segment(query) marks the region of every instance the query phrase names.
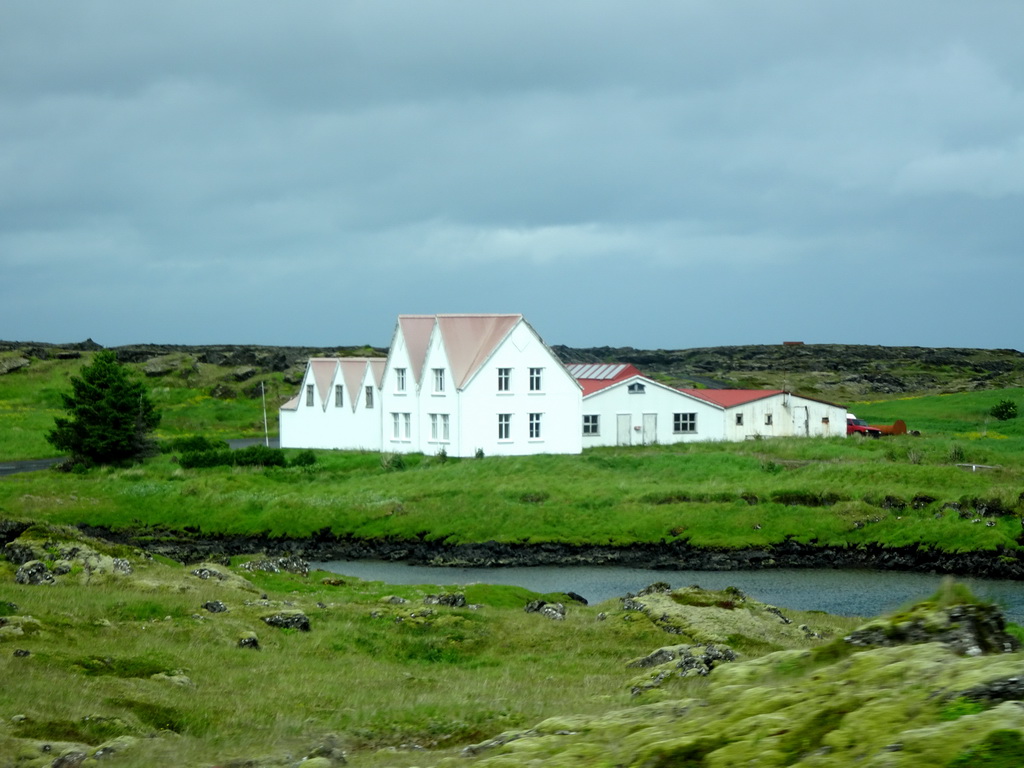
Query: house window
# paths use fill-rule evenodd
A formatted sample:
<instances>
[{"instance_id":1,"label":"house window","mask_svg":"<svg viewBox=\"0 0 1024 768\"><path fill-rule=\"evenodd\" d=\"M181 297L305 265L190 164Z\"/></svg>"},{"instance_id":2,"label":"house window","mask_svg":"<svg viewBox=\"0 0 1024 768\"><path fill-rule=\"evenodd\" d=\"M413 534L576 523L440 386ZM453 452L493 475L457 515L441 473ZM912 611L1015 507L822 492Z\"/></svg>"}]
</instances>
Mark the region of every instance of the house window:
<instances>
[{"instance_id":1,"label":"house window","mask_svg":"<svg viewBox=\"0 0 1024 768\"><path fill-rule=\"evenodd\" d=\"M342 408L344 403L343 398L343 385L335 385L335 407Z\"/></svg>"},{"instance_id":2,"label":"house window","mask_svg":"<svg viewBox=\"0 0 1024 768\"><path fill-rule=\"evenodd\" d=\"M824 425L828 425L830 422L829 417L825 416L827 417L822 417L821 423Z\"/></svg>"},{"instance_id":3,"label":"house window","mask_svg":"<svg viewBox=\"0 0 1024 768\"><path fill-rule=\"evenodd\" d=\"M373 386L365 386L365 408L370 409L374 408Z\"/></svg>"},{"instance_id":4,"label":"house window","mask_svg":"<svg viewBox=\"0 0 1024 768\"><path fill-rule=\"evenodd\" d=\"M306 406L308 407L314 405L314 385L307 385L306 390Z\"/></svg>"},{"instance_id":5,"label":"house window","mask_svg":"<svg viewBox=\"0 0 1024 768\"><path fill-rule=\"evenodd\" d=\"M595 414L587 414L583 416L583 435L599 435L599 415Z\"/></svg>"},{"instance_id":6,"label":"house window","mask_svg":"<svg viewBox=\"0 0 1024 768\"><path fill-rule=\"evenodd\" d=\"M735 422L736 426L743 426L743 414L741 413L737 413L735 417Z\"/></svg>"},{"instance_id":7,"label":"house window","mask_svg":"<svg viewBox=\"0 0 1024 768\"><path fill-rule=\"evenodd\" d=\"M769 413L765 415L765 425L768 426L772 426L773 422L773 417L771 413Z\"/></svg>"},{"instance_id":8,"label":"house window","mask_svg":"<svg viewBox=\"0 0 1024 768\"><path fill-rule=\"evenodd\" d=\"M445 372L443 368L433 368L434 393L444 392L445 388Z\"/></svg>"},{"instance_id":9,"label":"house window","mask_svg":"<svg viewBox=\"0 0 1024 768\"><path fill-rule=\"evenodd\" d=\"M406 392L406 368L395 368L396 391L401 392Z\"/></svg>"},{"instance_id":10,"label":"house window","mask_svg":"<svg viewBox=\"0 0 1024 768\"><path fill-rule=\"evenodd\" d=\"M510 382L511 368L497 368L497 388L499 392L506 392L510 391Z\"/></svg>"},{"instance_id":11,"label":"house window","mask_svg":"<svg viewBox=\"0 0 1024 768\"><path fill-rule=\"evenodd\" d=\"M393 439L403 439L408 440L411 436L411 413L402 413L392 412L393 426Z\"/></svg>"},{"instance_id":12,"label":"house window","mask_svg":"<svg viewBox=\"0 0 1024 768\"><path fill-rule=\"evenodd\" d=\"M645 394L645 385L641 383L634 383L629 385L628 390L628 394Z\"/></svg>"},{"instance_id":13,"label":"house window","mask_svg":"<svg viewBox=\"0 0 1024 768\"><path fill-rule=\"evenodd\" d=\"M529 413L529 435L530 439L541 439L541 413Z\"/></svg>"},{"instance_id":14,"label":"house window","mask_svg":"<svg viewBox=\"0 0 1024 768\"><path fill-rule=\"evenodd\" d=\"M542 368L529 368L529 390L532 392L539 392L542 388Z\"/></svg>"},{"instance_id":15,"label":"house window","mask_svg":"<svg viewBox=\"0 0 1024 768\"><path fill-rule=\"evenodd\" d=\"M450 419L449 414L430 414L431 430L431 439L437 441L448 441L450 438Z\"/></svg>"},{"instance_id":16,"label":"house window","mask_svg":"<svg viewBox=\"0 0 1024 768\"><path fill-rule=\"evenodd\" d=\"M696 427L697 417L697 413L675 413L673 416L673 432L678 434L689 433L696 433L697 429Z\"/></svg>"},{"instance_id":17,"label":"house window","mask_svg":"<svg viewBox=\"0 0 1024 768\"><path fill-rule=\"evenodd\" d=\"M510 434L511 414L498 414L498 440L510 440Z\"/></svg>"}]
</instances>

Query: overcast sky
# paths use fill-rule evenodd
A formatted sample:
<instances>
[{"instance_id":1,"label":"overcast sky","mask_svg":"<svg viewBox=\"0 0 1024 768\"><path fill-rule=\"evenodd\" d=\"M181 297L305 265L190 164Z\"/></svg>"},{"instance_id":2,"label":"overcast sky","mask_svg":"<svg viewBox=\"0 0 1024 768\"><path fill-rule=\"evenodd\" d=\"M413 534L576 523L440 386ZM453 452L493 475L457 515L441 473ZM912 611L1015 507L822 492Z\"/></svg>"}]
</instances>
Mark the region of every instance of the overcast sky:
<instances>
[{"instance_id":1,"label":"overcast sky","mask_svg":"<svg viewBox=\"0 0 1024 768\"><path fill-rule=\"evenodd\" d=\"M522 312L549 344L677 349L783 341L1024 349L1024 2L861 1L471 2L278 2L94 0L63 4L6 0L0 5L0 339L55 342L310 345L388 344L399 313Z\"/></svg>"}]
</instances>

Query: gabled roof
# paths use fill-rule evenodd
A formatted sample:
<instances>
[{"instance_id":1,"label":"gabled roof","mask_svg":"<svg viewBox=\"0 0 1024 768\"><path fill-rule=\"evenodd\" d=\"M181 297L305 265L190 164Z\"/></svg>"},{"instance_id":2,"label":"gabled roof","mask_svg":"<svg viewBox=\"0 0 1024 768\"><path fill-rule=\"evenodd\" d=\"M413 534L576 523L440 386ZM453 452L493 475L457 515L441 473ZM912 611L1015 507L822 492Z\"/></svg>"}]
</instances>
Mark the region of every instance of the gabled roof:
<instances>
[{"instance_id":1,"label":"gabled roof","mask_svg":"<svg viewBox=\"0 0 1024 768\"><path fill-rule=\"evenodd\" d=\"M380 376L386 362L386 358L373 358L357 357L355 358L340 358L335 361L339 366L350 406L354 408L361 394L360 388L365 377L368 365L373 376L375 387L380 388Z\"/></svg>"},{"instance_id":2,"label":"gabled roof","mask_svg":"<svg viewBox=\"0 0 1024 768\"><path fill-rule=\"evenodd\" d=\"M387 364L387 358L369 358L368 362L375 386L379 389L382 384L383 375Z\"/></svg>"},{"instance_id":3,"label":"gabled roof","mask_svg":"<svg viewBox=\"0 0 1024 768\"><path fill-rule=\"evenodd\" d=\"M681 389L680 391L724 408L728 408L749 403L784 393L784 390L751 390L729 389Z\"/></svg>"},{"instance_id":4,"label":"gabled roof","mask_svg":"<svg viewBox=\"0 0 1024 768\"><path fill-rule=\"evenodd\" d=\"M477 370L490 356L511 331L524 317L520 314L486 314L472 315L468 314L452 315L436 315L436 322L452 373L453 382L456 388L462 388Z\"/></svg>"},{"instance_id":5,"label":"gabled roof","mask_svg":"<svg viewBox=\"0 0 1024 768\"><path fill-rule=\"evenodd\" d=\"M593 364L577 363L566 365L567 370L578 381L582 388L584 397L595 392L602 390L624 380L637 376L642 376L641 371L631 364Z\"/></svg>"},{"instance_id":6,"label":"gabled roof","mask_svg":"<svg viewBox=\"0 0 1024 768\"><path fill-rule=\"evenodd\" d=\"M337 365L337 358L311 358L309 364L322 407L326 405L329 388L334 378Z\"/></svg>"},{"instance_id":7,"label":"gabled roof","mask_svg":"<svg viewBox=\"0 0 1024 768\"><path fill-rule=\"evenodd\" d=\"M413 381L418 384L420 382L429 342L435 323L435 315L399 315L398 324L406 345L412 371Z\"/></svg>"}]
</instances>

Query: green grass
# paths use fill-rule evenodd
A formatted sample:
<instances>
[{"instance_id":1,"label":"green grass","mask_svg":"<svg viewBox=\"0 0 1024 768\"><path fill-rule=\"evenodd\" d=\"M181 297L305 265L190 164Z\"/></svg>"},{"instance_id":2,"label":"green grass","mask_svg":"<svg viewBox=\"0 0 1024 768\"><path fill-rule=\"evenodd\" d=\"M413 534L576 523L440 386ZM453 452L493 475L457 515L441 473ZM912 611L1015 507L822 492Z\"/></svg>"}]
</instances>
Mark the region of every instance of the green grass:
<instances>
[{"instance_id":1,"label":"green grass","mask_svg":"<svg viewBox=\"0 0 1024 768\"><path fill-rule=\"evenodd\" d=\"M377 453L319 451L315 466L272 469L221 468L184 470L168 454L131 468L101 468L79 476L52 472L15 474L0 482L0 516L66 524L83 523L159 536L162 530L306 537L325 529L339 535L440 540L456 543L487 541L606 545L682 540L698 546L730 549L770 545L787 540L833 546L926 546L952 551L1017 549L1021 529L1024 440L1017 423L1004 423L1000 436L980 434L985 404L990 394L978 392L950 411L950 397L924 398L914 405L946 430L877 440L829 439L775 439L744 442L592 449L578 456L491 457L443 462L419 455L407 456L404 471L384 471ZM998 468L964 472L951 458L951 446L961 444L972 459Z\"/></svg>"},{"instance_id":2,"label":"green grass","mask_svg":"<svg viewBox=\"0 0 1024 768\"><path fill-rule=\"evenodd\" d=\"M284 382L281 374L261 374L241 383L230 380L230 370L216 366L201 364L190 374L165 376L147 382L152 400L163 417L156 437L201 434L213 438L227 438L261 436L264 432L262 400L256 393L261 380L265 382L270 427L276 431L276 408L291 392L292 386ZM45 434L53 428L54 418L63 415L61 393L70 392L70 379L92 360L92 353L83 353L79 360L33 359L32 364L0 377L0 461L51 457L59 454L45 441ZM139 365L129 365L139 377L145 379ZM214 397L211 393L218 387L222 397Z\"/></svg>"}]
</instances>

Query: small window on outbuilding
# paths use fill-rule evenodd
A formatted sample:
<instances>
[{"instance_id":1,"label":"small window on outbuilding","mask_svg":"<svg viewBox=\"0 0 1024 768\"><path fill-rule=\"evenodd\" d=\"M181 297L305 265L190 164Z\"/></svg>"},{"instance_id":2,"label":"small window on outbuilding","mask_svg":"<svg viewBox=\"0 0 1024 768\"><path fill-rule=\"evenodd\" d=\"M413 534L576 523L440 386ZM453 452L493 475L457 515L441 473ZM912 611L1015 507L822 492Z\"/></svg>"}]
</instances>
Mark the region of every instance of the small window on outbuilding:
<instances>
[{"instance_id":1,"label":"small window on outbuilding","mask_svg":"<svg viewBox=\"0 0 1024 768\"><path fill-rule=\"evenodd\" d=\"M743 426L743 414L741 413L737 413L735 417L735 422L736 426Z\"/></svg>"},{"instance_id":2,"label":"small window on outbuilding","mask_svg":"<svg viewBox=\"0 0 1024 768\"><path fill-rule=\"evenodd\" d=\"M638 382L636 382L629 385L628 390L628 394L645 394L645 385Z\"/></svg>"}]
</instances>

